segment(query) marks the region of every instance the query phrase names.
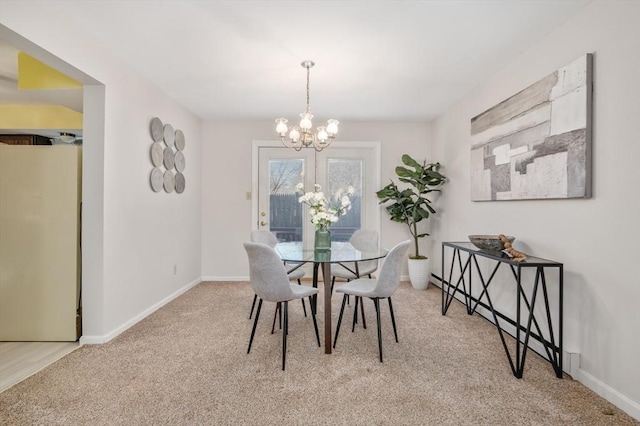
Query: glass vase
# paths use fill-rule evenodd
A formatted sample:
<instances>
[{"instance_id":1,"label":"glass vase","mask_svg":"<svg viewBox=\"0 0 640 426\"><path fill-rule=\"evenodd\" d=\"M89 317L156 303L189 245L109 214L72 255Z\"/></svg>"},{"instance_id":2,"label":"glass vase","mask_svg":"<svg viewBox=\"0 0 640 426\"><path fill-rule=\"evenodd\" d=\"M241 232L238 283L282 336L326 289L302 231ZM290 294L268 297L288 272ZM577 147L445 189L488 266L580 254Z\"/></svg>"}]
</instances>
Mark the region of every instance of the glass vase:
<instances>
[{"instance_id":1,"label":"glass vase","mask_svg":"<svg viewBox=\"0 0 640 426\"><path fill-rule=\"evenodd\" d=\"M329 229L316 229L315 234L314 249L318 251L327 251L331 250L331 235Z\"/></svg>"}]
</instances>

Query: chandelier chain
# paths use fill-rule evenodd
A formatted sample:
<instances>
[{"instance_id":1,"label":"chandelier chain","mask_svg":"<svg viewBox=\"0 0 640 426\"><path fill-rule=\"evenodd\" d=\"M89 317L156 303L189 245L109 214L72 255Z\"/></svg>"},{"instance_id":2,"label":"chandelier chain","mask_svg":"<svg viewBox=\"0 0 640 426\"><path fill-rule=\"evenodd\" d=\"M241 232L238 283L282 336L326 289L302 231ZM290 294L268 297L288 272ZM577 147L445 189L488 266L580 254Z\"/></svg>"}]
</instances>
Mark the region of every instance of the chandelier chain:
<instances>
[{"instance_id":1,"label":"chandelier chain","mask_svg":"<svg viewBox=\"0 0 640 426\"><path fill-rule=\"evenodd\" d=\"M310 99L310 67L308 64L306 67L307 71L306 86L306 109L307 113L309 111Z\"/></svg>"}]
</instances>

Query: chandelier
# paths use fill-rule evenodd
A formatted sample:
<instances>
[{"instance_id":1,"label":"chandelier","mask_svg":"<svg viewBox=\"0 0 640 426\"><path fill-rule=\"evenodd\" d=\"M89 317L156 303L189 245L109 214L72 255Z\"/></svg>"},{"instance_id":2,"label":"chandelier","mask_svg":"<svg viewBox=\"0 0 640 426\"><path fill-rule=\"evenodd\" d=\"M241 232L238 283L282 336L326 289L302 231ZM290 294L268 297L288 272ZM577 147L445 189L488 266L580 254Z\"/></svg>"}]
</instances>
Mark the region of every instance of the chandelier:
<instances>
[{"instance_id":1,"label":"chandelier","mask_svg":"<svg viewBox=\"0 0 640 426\"><path fill-rule=\"evenodd\" d=\"M298 151L306 147L312 147L319 152L330 145L338 131L339 120L329 119L326 126L320 126L314 131L312 127L312 116L309 105L309 70L314 66L314 62L307 60L301 63L301 66L306 69L307 74L306 87L306 109L300 116L301 118L298 126L294 126L290 130L287 125L288 120L284 118L279 118L275 120L276 124L276 132L280 135L282 143L287 147L292 148Z\"/></svg>"}]
</instances>

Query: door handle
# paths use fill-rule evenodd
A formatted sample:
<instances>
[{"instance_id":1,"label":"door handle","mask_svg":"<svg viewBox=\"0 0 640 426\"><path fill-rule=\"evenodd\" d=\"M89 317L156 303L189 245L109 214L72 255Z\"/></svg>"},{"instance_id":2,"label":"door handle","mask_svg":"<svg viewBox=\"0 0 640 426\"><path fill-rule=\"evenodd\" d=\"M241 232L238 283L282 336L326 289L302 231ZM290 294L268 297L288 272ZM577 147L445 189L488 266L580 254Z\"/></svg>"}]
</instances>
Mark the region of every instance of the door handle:
<instances>
[{"instance_id":1,"label":"door handle","mask_svg":"<svg viewBox=\"0 0 640 426\"><path fill-rule=\"evenodd\" d=\"M265 221L261 221L260 224L262 226L266 226L267 224L267 222Z\"/></svg>"}]
</instances>

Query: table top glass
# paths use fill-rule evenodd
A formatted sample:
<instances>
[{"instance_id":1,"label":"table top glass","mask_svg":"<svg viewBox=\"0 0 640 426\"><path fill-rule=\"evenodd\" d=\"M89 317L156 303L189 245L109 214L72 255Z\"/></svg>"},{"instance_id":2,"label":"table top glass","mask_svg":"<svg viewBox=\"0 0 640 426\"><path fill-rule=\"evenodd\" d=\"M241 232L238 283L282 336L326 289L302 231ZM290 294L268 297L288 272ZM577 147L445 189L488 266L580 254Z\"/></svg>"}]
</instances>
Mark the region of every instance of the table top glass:
<instances>
[{"instance_id":1,"label":"table top glass","mask_svg":"<svg viewBox=\"0 0 640 426\"><path fill-rule=\"evenodd\" d=\"M470 253L474 253L499 261L523 267L554 266L558 267L564 265L560 262L550 260L528 255L527 256L524 262L515 262L505 253L501 252L489 251L480 249L470 242L442 242L443 246L447 246L460 249Z\"/></svg>"},{"instance_id":2,"label":"table top glass","mask_svg":"<svg viewBox=\"0 0 640 426\"><path fill-rule=\"evenodd\" d=\"M349 242L332 242L331 251L316 251L312 248L305 248L303 242L281 242L276 245L275 249L283 261L294 262L334 263L362 261L379 259L385 257L389 251L385 249L381 249L377 251L361 251L356 249Z\"/></svg>"}]
</instances>

